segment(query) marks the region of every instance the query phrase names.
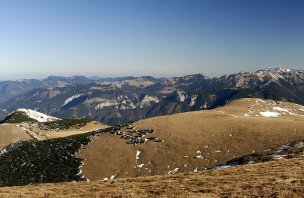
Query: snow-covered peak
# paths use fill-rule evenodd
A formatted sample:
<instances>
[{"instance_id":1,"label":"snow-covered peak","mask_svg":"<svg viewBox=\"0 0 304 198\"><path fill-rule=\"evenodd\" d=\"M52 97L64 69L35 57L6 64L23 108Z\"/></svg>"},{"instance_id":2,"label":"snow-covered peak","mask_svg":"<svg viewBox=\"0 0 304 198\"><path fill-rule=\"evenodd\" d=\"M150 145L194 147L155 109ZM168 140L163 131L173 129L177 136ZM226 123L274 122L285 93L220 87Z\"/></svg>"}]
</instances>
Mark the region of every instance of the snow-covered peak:
<instances>
[{"instance_id":1,"label":"snow-covered peak","mask_svg":"<svg viewBox=\"0 0 304 198\"><path fill-rule=\"evenodd\" d=\"M49 116L45 114L29 109L19 108L21 109L17 109L16 112L22 112L26 114L29 118L36 120L39 122L47 122L59 120L61 119L55 117Z\"/></svg>"},{"instance_id":2,"label":"snow-covered peak","mask_svg":"<svg viewBox=\"0 0 304 198\"><path fill-rule=\"evenodd\" d=\"M261 88L273 83L278 84L282 84L284 81L290 84L303 84L304 82L304 75L301 70L297 70L285 68L281 68L277 67L278 68L272 68L254 71L255 72L240 72L235 74L227 75L221 77L216 80L218 81L227 83L231 86L237 88Z\"/></svg>"},{"instance_id":3,"label":"snow-covered peak","mask_svg":"<svg viewBox=\"0 0 304 198\"><path fill-rule=\"evenodd\" d=\"M269 68L268 71L272 72L283 73L287 73L293 71L291 69L279 67L274 67L276 68Z\"/></svg>"}]
</instances>

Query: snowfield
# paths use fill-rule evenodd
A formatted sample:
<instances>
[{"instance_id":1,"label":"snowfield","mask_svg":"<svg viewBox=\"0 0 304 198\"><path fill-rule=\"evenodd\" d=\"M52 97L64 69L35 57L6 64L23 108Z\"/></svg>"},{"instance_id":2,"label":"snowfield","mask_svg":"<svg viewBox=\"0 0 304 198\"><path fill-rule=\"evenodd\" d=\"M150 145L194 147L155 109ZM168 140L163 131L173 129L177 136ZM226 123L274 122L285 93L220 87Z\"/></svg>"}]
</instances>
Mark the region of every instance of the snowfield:
<instances>
[{"instance_id":1,"label":"snowfield","mask_svg":"<svg viewBox=\"0 0 304 198\"><path fill-rule=\"evenodd\" d=\"M291 115L298 115L292 112L291 111L290 109L278 107L273 107L273 109L279 111L287 113Z\"/></svg>"},{"instance_id":2,"label":"snowfield","mask_svg":"<svg viewBox=\"0 0 304 198\"><path fill-rule=\"evenodd\" d=\"M279 113L277 112L264 111L266 112L260 112L261 116L266 117L277 117L282 114Z\"/></svg>"},{"instance_id":3,"label":"snowfield","mask_svg":"<svg viewBox=\"0 0 304 198\"><path fill-rule=\"evenodd\" d=\"M39 122L47 122L59 120L61 119L55 117L49 116L45 114L29 109L24 109L23 108L15 110L18 112L22 112L26 114L29 118L37 120Z\"/></svg>"},{"instance_id":4,"label":"snowfield","mask_svg":"<svg viewBox=\"0 0 304 198\"><path fill-rule=\"evenodd\" d=\"M258 116L265 117L276 117L289 115L296 116L304 116L302 112L303 112L304 106L303 106L296 104L293 105L291 104L269 100L256 99L255 102L248 105L249 110L245 113L242 115L248 117L253 116L260 117Z\"/></svg>"}]
</instances>

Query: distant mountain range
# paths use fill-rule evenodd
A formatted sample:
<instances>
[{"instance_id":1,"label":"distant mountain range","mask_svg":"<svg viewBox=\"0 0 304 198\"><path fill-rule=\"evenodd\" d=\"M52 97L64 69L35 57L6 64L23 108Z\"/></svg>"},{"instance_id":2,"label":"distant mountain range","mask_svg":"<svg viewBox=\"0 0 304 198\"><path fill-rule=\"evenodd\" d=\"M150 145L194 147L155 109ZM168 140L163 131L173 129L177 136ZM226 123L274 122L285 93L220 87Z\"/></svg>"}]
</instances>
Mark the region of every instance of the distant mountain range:
<instances>
[{"instance_id":1,"label":"distant mountain range","mask_svg":"<svg viewBox=\"0 0 304 198\"><path fill-rule=\"evenodd\" d=\"M68 85L79 84L88 84L96 82L111 82L136 79L136 77L129 76L125 77L108 78L104 78L95 76L91 77L79 76L66 77L58 76L50 76L42 80L34 79L12 80L4 81L0 81L0 101L4 101L17 95L23 94L27 91L39 88L40 88L63 87Z\"/></svg>"},{"instance_id":2,"label":"distant mountain range","mask_svg":"<svg viewBox=\"0 0 304 198\"><path fill-rule=\"evenodd\" d=\"M88 117L106 124L120 124L150 117L205 109L211 109L225 104L229 101L245 97L254 98L272 99L278 101L288 101L304 105L304 70L296 70L277 68L272 69L260 70L253 72L243 72L235 74L227 75L217 78L210 78L201 74L189 75L181 77L167 78L157 79L149 76L139 77L107 78L87 78L83 76L77 76L68 78L51 76L43 80L4 81L0 83L0 97L3 101L0 103L1 115L2 117L19 108L27 108L32 109L60 118L71 118Z\"/></svg>"},{"instance_id":3,"label":"distant mountain range","mask_svg":"<svg viewBox=\"0 0 304 198\"><path fill-rule=\"evenodd\" d=\"M54 76L50 76L45 79L41 80L33 79L28 79L12 81L1 81L0 84L0 101L3 101L10 98L24 93L27 91L32 90L38 88L62 87L70 84L86 84L94 82L94 79L90 79L83 76L64 77Z\"/></svg>"}]
</instances>

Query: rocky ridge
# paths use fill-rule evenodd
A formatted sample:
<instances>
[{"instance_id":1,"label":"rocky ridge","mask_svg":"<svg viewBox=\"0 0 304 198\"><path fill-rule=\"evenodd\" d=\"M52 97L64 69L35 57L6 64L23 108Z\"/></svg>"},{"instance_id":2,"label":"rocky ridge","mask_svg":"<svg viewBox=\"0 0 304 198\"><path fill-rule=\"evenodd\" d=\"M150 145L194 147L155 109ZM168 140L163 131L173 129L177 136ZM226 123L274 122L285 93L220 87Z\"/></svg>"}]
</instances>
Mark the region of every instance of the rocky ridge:
<instances>
[{"instance_id":1,"label":"rocky ridge","mask_svg":"<svg viewBox=\"0 0 304 198\"><path fill-rule=\"evenodd\" d=\"M151 117L206 109L212 109L225 104L230 101L245 97L254 98L269 99L277 101L288 101L304 105L304 71L278 68L261 70L253 72L242 72L235 74L227 75L217 78L209 78L201 74L191 75L166 79L155 79L151 77L145 77L121 79L116 81L101 81L89 84L67 85L63 87L59 87L36 89L27 92L11 99L7 102L0 103L0 108L3 116L6 112L13 111L18 108L30 108L60 118L75 118L86 117L107 124L113 125L122 124Z\"/></svg>"}]
</instances>

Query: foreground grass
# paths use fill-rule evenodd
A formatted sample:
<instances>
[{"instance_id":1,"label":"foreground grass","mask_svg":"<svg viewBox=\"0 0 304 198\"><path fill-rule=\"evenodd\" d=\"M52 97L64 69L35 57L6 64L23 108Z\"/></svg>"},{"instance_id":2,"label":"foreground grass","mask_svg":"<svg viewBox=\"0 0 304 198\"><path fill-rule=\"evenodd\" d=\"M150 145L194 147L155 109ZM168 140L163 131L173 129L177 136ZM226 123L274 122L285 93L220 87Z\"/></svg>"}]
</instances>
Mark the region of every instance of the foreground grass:
<instances>
[{"instance_id":1,"label":"foreground grass","mask_svg":"<svg viewBox=\"0 0 304 198\"><path fill-rule=\"evenodd\" d=\"M101 181L93 182L64 183L32 185L0 188L0 197L302 197L304 193L304 158L297 158L250 165L239 166L225 169L216 169L195 173L184 173L173 175L119 179L105 182Z\"/></svg>"}]
</instances>

